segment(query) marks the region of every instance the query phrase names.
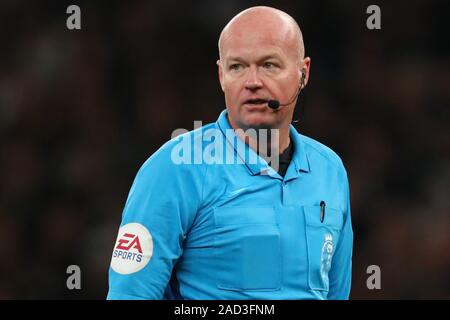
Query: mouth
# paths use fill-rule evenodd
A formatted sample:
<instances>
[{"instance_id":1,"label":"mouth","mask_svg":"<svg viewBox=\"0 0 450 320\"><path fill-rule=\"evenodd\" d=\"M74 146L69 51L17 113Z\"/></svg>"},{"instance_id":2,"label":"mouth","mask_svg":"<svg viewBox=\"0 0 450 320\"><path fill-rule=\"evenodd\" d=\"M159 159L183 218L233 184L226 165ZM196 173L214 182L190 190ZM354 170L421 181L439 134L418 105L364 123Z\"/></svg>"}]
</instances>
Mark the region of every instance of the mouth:
<instances>
[{"instance_id":1,"label":"mouth","mask_svg":"<svg viewBox=\"0 0 450 320\"><path fill-rule=\"evenodd\" d=\"M260 98L255 98L253 99L249 99L244 101L244 105L246 105L251 108L257 108L266 107L267 105L268 100Z\"/></svg>"}]
</instances>

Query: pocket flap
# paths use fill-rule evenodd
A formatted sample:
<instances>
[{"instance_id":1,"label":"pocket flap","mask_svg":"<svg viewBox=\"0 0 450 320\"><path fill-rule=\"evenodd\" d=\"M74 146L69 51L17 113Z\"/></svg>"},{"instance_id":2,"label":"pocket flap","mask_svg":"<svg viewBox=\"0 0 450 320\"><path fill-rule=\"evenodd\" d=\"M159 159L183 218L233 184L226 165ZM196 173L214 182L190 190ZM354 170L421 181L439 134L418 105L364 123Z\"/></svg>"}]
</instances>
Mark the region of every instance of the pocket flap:
<instances>
[{"instance_id":1,"label":"pocket flap","mask_svg":"<svg viewBox=\"0 0 450 320\"><path fill-rule=\"evenodd\" d=\"M341 230L343 226L343 212L339 210L327 207L325 207L325 213L323 223L320 219L321 215L321 208L318 204L317 206L304 206L304 212L305 216L306 224L310 226L328 226L334 229Z\"/></svg>"},{"instance_id":2,"label":"pocket flap","mask_svg":"<svg viewBox=\"0 0 450 320\"><path fill-rule=\"evenodd\" d=\"M274 210L272 207L241 207L238 206L234 207L220 207L214 209L214 214L216 226L236 225L247 224L276 224L276 218Z\"/></svg>"}]
</instances>

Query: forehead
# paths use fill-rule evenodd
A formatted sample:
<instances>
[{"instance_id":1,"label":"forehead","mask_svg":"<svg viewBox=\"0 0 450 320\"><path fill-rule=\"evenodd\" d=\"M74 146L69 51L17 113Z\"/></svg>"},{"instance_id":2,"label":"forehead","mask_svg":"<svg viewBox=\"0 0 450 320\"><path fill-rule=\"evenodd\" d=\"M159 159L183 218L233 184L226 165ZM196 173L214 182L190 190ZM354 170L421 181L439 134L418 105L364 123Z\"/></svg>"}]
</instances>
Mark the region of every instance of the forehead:
<instances>
[{"instance_id":1,"label":"forehead","mask_svg":"<svg viewBox=\"0 0 450 320\"><path fill-rule=\"evenodd\" d=\"M269 39L258 37L250 37L247 36L243 37L239 37L231 39L225 42L222 50L223 58L228 59L238 58L245 59L256 58L264 56L276 56L280 58L283 58L289 55L289 49L286 44L280 41L276 41Z\"/></svg>"},{"instance_id":2,"label":"forehead","mask_svg":"<svg viewBox=\"0 0 450 320\"><path fill-rule=\"evenodd\" d=\"M277 55L283 58L297 57L298 44L297 43L298 39L295 35L295 30L290 26L285 24L257 23L252 24L236 24L229 28L223 35L220 46L222 58L227 59L238 56L242 58L249 57L273 55Z\"/></svg>"}]
</instances>

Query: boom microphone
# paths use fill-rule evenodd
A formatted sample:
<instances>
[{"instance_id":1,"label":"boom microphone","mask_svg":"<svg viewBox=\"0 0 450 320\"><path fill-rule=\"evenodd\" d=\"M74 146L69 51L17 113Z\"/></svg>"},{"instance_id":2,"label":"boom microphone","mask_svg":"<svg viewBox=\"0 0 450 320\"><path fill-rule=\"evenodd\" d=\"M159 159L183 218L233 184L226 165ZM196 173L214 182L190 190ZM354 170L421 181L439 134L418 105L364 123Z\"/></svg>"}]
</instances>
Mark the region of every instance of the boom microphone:
<instances>
[{"instance_id":1,"label":"boom microphone","mask_svg":"<svg viewBox=\"0 0 450 320\"><path fill-rule=\"evenodd\" d=\"M305 72L302 72L301 81L300 87L299 87L297 92L296 93L290 101L284 104L281 104L279 100L269 100L268 103L268 107L274 110L276 110L281 106L285 106L291 104L298 96L304 85L305 76Z\"/></svg>"}]
</instances>

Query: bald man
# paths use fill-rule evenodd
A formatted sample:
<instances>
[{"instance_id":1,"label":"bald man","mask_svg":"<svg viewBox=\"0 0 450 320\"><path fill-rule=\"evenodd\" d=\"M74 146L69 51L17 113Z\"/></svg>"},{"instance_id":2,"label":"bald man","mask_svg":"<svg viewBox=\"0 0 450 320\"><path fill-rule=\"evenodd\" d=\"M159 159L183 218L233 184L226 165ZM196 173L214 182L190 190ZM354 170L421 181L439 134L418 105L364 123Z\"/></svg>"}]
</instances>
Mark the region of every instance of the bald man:
<instances>
[{"instance_id":1,"label":"bald man","mask_svg":"<svg viewBox=\"0 0 450 320\"><path fill-rule=\"evenodd\" d=\"M347 174L341 160L331 149L316 141L298 133L291 123L298 95L308 83L311 59L305 56L301 31L294 19L284 12L268 7L254 7L241 12L228 23L220 35L218 69L219 81L225 96L226 107L216 122L176 137L166 143L143 164L134 180L123 212L122 221L113 251L109 276L109 299L348 299L350 293L353 239Z\"/></svg>"}]
</instances>

